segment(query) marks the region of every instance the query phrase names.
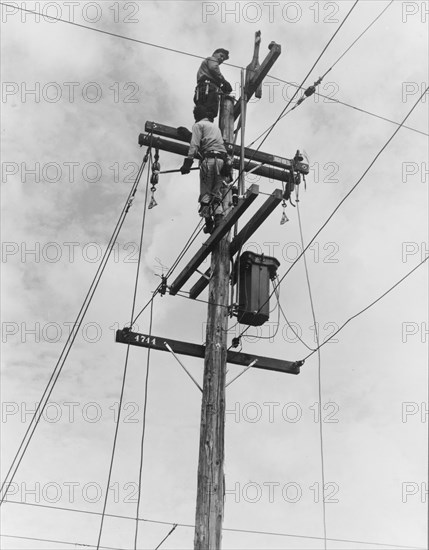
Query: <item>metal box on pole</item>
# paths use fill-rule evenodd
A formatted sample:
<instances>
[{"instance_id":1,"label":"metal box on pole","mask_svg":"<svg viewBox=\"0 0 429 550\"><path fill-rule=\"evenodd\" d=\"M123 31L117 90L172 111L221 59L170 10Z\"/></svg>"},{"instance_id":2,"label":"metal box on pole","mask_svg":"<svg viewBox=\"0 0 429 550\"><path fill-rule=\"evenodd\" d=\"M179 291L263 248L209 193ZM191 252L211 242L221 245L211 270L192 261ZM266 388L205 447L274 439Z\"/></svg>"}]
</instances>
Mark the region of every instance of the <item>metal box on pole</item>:
<instances>
[{"instance_id":1,"label":"metal box on pole","mask_svg":"<svg viewBox=\"0 0 429 550\"><path fill-rule=\"evenodd\" d=\"M238 312L237 316L240 323L258 327L268 321L270 312L269 301L270 290L269 285L270 280L276 276L277 269L280 264L276 258L260 255L247 251L240 256L239 280L239 297Z\"/></svg>"}]
</instances>

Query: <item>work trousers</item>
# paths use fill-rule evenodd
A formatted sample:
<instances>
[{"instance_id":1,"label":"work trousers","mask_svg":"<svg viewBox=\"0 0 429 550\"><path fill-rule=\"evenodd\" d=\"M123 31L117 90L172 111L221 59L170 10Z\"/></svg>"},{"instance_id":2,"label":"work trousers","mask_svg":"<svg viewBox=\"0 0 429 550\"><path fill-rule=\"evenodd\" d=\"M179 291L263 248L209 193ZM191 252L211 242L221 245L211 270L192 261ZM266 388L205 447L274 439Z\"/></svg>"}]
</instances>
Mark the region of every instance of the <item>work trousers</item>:
<instances>
[{"instance_id":1,"label":"work trousers","mask_svg":"<svg viewBox=\"0 0 429 550\"><path fill-rule=\"evenodd\" d=\"M200 211L200 215L204 217L208 217L215 214L223 214L224 210L222 202L227 188L224 178L221 174L224 162L221 158L206 158L200 162L200 192L199 201L201 205Z\"/></svg>"},{"instance_id":2,"label":"work trousers","mask_svg":"<svg viewBox=\"0 0 429 550\"><path fill-rule=\"evenodd\" d=\"M198 83L195 90L194 97L194 101L195 105L204 105L211 113L214 119L218 115L219 105L220 90L218 86L211 82L203 82Z\"/></svg>"}]
</instances>

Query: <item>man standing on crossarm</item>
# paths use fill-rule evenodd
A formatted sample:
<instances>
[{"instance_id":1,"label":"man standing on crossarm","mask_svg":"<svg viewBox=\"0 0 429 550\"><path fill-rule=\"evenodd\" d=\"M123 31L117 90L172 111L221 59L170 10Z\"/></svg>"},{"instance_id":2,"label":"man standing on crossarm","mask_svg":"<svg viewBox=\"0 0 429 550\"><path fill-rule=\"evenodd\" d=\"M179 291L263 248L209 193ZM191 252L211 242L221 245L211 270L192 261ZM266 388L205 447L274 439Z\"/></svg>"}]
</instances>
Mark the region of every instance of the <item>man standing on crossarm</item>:
<instances>
[{"instance_id":1,"label":"man standing on crossarm","mask_svg":"<svg viewBox=\"0 0 429 550\"><path fill-rule=\"evenodd\" d=\"M212 112L213 118L217 118L220 93L229 94L232 90L230 83L224 78L218 66L229 59L229 51L222 48L219 48L209 57L202 62L197 74L197 84L194 95L194 101L195 105L205 105L208 110Z\"/></svg>"},{"instance_id":2,"label":"man standing on crossarm","mask_svg":"<svg viewBox=\"0 0 429 550\"><path fill-rule=\"evenodd\" d=\"M200 158L200 195L198 200L200 204L199 215L205 218L204 233L211 233L213 229L222 219L224 214L222 200L227 189L226 181L229 161L220 129L213 122L213 114L203 106L197 105L194 109L195 124L192 129L192 136L188 154L180 170L182 174L188 174L195 158Z\"/></svg>"}]
</instances>

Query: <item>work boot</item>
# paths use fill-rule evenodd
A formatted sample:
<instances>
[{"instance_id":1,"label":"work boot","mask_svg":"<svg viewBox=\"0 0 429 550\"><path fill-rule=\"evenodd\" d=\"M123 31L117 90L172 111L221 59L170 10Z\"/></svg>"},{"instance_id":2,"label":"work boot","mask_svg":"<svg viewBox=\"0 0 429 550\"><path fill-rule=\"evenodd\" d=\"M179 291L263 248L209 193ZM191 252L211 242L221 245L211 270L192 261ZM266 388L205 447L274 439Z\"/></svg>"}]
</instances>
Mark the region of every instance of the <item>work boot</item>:
<instances>
[{"instance_id":1,"label":"work boot","mask_svg":"<svg viewBox=\"0 0 429 550\"><path fill-rule=\"evenodd\" d=\"M214 227L217 228L221 223L223 219L223 214L215 214L214 219Z\"/></svg>"},{"instance_id":2,"label":"work boot","mask_svg":"<svg viewBox=\"0 0 429 550\"><path fill-rule=\"evenodd\" d=\"M205 225L203 229L203 232L207 234L211 234L213 232L214 226L214 222L212 218L210 217L206 217L205 220Z\"/></svg>"}]
</instances>

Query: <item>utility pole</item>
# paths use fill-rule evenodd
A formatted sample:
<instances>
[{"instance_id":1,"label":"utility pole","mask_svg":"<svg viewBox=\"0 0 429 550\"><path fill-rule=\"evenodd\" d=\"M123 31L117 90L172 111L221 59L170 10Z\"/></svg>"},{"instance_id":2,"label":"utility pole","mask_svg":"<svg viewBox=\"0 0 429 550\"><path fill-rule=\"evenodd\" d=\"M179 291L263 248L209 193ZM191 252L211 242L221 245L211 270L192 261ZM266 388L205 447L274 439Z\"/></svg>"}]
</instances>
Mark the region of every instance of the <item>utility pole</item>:
<instances>
[{"instance_id":1,"label":"utility pole","mask_svg":"<svg viewBox=\"0 0 429 550\"><path fill-rule=\"evenodd\" d=\"M209 301L207 319L202 405L201 413L197 495L194 550L218 550L221 546L222 525L224 512L224 440L225 418L225 386L227 355L227 341L230 267L230 237L228 232L212 251L211 266L212 275L209 284ZM225 141L233 142L234 120L233 99L226 95L221 104L219 125ZM228 207L229 193L224 199L224 205Z\"/></svg>"},{"instance_id":2,"label":"utility pole","mask_svg":"<svg viewBox=\"0 0 429 550\"><path fill-rule=\"evenodd\" d=\"M257 63L249 74L245 86L243 71L241 77L242 89L241 100L235 104L232 97L224 96L221 102L219 124L228 154L232 159L233 167L240 170L239 200L231 208L231 191L224 199L224 218L176 278L168 286L170 295L175 296L193 275L200 273L201 277L189 291L189 297L195 299L209 285L206 337L205 346L147 334L136 333L124 328L116 332L116 342L204 358L204 372L201 414L194 550L220 550L221 544L225 489L224 476L225 384L227 362L244 366L292 374L299 374L303 361L290 361L227 350L227 339L229 308L230 263L234 255L240 252L244 244L281 202L288 199L294 187L295 177L309 172L309 167L297 154L293 160L244 147L244 131L246 104L261 85L263 80L281 52L281 46L271 41L268 47L269 53L261 64ZM153 122L146 122L145 129L148 133L139 135L139 144L183 156L187 155L190 138L178 133L177 129ZM249 172L283 182L283 189L275 189L237 235L237 229L231 242L230 231L258 196L260 188L256 185L251 185L248 190L244 190L244 172ZM241 114L242 140L241 147L234 143L234 122ZM197 270L201 264L211 253L211 267L203 274ZM255 62L259 45L257 32L255 39ZM163 292L161 287L157 290L164 294L168 284L165 280Z\"/></svg>"}]
</instances>

